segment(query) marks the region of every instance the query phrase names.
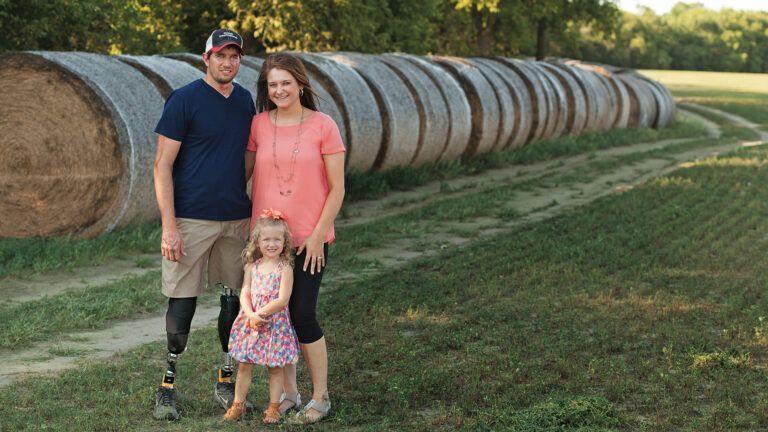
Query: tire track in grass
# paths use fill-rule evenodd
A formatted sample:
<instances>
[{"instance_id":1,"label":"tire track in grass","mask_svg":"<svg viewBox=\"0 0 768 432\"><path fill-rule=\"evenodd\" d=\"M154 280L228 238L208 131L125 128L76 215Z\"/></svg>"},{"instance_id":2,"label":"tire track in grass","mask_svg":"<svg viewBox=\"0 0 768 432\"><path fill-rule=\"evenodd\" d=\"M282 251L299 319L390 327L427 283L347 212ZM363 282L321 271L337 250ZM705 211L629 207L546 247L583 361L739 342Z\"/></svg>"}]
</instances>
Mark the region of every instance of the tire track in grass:
<instances>
[{"instance_id":1,"label":"tire track in grass","mask_svg":"<svg viewBox=\"0 0 768 432\"><path fill-rule=\"evenodd\" d=\"M441 182L434 182L411 191L395 193L379 201L353 203L350 209L351 219L338 221L339 230L362 228L383 220L408 218L410 214L432 206L446 205L466 199L471 195L524 184L529 187L514 191L514 198L501 203L509 217L499 217L499 212L466 221L435 217L421 221L420 228L428 228L409 237L395 233L393 240L382 241L358 254L353 258L377 264L363 269L357 264L354 273L340 266L332 267L327 276L327 294L337 282L393 269L415 258L438 254L441 250L486 236L498 235L517 225L539 221L590 202L608 194L622 191L678 168L681 163L726 152L741 147L744 143L732 143L686 150L675 154L655 155L651 152L698 139L692 138L640 144L597 151L591 154L487 171L478 175ZM53 373L75 366L81 358L106 358L117 352L130 349L142 344L164 338L163 314L116 322L104 330L68 333L65 339L34 344L24 351L0 352L0 386L31 372ZM608 161L642 152L649 152L633 163L598 169L598 174L574 183L561 182L550 185L535 186L539 180L565 178L578 169L595 170L595 162ZM200 305L196 312L194 328L212 325L219 312L218 305ZM707 126L711 139L720 136L717 125L692 113L686 114L700 119ZM493 208L494 203L488 202L488 208Z\"/></svg>"}]
</instances>

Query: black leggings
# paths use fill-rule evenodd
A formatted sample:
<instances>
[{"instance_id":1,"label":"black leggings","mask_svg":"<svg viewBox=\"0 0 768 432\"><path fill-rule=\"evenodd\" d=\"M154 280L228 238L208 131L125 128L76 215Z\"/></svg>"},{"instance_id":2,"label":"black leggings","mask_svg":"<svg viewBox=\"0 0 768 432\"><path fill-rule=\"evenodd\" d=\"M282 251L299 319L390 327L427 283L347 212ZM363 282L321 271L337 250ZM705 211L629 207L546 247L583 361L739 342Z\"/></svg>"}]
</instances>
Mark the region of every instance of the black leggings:
<instances>
[{"instance_id":1,"label":"black leggings","mask_svg":"<svg viewBox=\"0 0 768 432\"><path fill-rule=\"evenodd\" d=\"M315 342L323 337L323 332L316 318L316 308L320 285L324 272L324 268L319 272L316 271L314 275L310 273L309 266L305 272L303 268L306 252L306 248L301 255L296 255L294 267L294 281L292 293L289 303L289 311L293 325L297 334L298 341L303 344L309 344ZM326 242L323 247L325 260L326 264L328 260L328 246Z\"/></svg>"}]
</instances>

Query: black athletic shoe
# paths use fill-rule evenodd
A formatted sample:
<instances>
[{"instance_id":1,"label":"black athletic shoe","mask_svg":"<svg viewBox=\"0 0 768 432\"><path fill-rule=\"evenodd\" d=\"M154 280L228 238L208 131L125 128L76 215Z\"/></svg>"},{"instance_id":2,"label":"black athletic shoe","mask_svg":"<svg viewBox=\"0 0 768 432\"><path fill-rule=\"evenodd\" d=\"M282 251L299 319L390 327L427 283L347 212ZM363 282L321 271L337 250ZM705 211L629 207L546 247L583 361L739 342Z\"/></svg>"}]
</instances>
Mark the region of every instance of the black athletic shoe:
<instances>
[{"instance_id":1,"label":"black athletic shoe","mask_svg":"<svg viewBox=\"0 0 768 432\"><path fill-rule=\"evenodd\" d=\"M156 420L166 420L175 421L180 418L176 405L176 401L177 397L175 389L160 386L157 391L156 400L153 416Z\"/></svg>"},{"instance_id":2,"label":"black athletic shoe","mask_svg":"<svg viewBox=\"0 0 768 432\"><path fill-rule=\"evenodd\" d=\"M224 410L228 410L234 400L235 383L231 382L216 382L214 395L216 400ZM254 411L254 406L250 402L246 400L246 412L250 414Z\"/></svg>"}]
</instances>

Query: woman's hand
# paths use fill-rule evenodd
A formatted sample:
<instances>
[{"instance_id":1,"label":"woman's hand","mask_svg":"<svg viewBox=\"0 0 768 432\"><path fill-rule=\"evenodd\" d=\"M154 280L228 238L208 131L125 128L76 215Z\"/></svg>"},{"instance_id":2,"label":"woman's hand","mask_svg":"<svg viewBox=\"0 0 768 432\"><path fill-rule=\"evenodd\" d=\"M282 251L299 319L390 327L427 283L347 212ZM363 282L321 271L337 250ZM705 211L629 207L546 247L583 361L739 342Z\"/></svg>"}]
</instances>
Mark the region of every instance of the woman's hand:
<instances>
[{"instance_id":1,"label":"woman's hand","mask_svg":"<svg viewBox=\"0 0 768 432\"><path fill-rule=\"evenodd\" d=\"M299 255L306 250L305 260L303 266L303 271L306 271L309 266L310 273L314 275L316 269L318 273L320 272L325 265L324 249L323 244L323 238L317 235L313 232L301 246L297 249L297 255Z\"/></svg>"}]
</instances>

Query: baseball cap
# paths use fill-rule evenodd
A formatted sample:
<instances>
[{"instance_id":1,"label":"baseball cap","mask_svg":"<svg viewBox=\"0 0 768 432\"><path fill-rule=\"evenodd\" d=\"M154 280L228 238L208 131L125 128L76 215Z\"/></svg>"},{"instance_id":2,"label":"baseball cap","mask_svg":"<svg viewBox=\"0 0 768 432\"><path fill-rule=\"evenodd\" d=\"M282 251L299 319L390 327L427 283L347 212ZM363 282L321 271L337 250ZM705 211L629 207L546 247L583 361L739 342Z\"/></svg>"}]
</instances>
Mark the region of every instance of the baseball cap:
<instances>
[{"instance_id":1,"label":"baseball cap","mask_svg":"<svg viewBox=\"0 0 768 432\"><path fill-rule=\"evenodd\" d=\"M215 53L227 46L234 45L244 54L243 43L242 37L234 31L227 29L217 29L212 32L206 42L205 52L213 51Z\"/></svg>"}]
</instances>

